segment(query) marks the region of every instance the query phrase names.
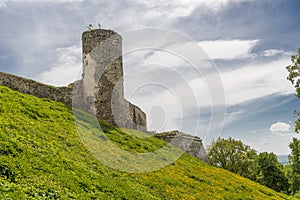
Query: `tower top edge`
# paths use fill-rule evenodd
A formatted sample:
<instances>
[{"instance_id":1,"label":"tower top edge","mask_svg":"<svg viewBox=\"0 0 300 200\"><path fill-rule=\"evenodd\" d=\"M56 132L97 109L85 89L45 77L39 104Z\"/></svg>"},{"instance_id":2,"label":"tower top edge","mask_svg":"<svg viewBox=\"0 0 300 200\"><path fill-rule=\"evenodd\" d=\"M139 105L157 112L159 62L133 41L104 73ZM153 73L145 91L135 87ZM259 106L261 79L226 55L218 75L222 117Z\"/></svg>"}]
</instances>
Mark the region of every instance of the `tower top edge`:
<instances>
[{"instance_id":1,"label":"tower top edge","mask_svg":"<svg viewBox=\"0 0 300 200\"><path fill-rule=\"evenodd\" d=\"M83 36L91 34L100 33L108 33L112 35L114 34L118 35L122 36L121 35L113 30L109 29L91 29L93 30L88 30L83 32L82 35Z\"/></svg>"}]
</instances>

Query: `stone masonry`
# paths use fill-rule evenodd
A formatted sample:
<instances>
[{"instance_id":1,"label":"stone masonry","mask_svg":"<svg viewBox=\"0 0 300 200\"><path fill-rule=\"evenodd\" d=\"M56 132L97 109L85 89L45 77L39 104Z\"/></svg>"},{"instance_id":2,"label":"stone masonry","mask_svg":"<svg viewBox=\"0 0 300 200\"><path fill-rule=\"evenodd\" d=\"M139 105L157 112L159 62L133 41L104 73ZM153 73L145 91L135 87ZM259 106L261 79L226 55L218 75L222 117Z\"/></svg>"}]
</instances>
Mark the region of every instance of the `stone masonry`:
<instances>
[{"instance_id":1,"label":"stone masonry","mask_svg":"<svg viewBox=\"0 0 300 200\"><path fill-rule=\"evenodd\" d=\"M206 155L206 152L202 143L202 140L198 137L187 134L177 131L169 131L171 132L167 132L156 134L154 136L165 141L179 148L193 156L198 158L203 161L208 162Z\"/></svg>"},{"instance_id":2,"label":"stone masonry","mask_svg":"<svg viewBox=\"0 0 300 200\"><path fill-rule=\"evenodd\" d=\"M146 114L139 108L124 99L123 73L122 52L122 36L112 30L98 29L85 31L82 35L82 51L83 73L82 82L76 82L76 88L81 88L82 91L81 108L95 115L99 118L110 123L123 127L146 131ZM82 84L81 87L77 84Z\"/></svg>"},{"instance_id":3,"label":"stone masonry","mask_svg":"<svg viewBox=\"0 0 300 200\"><path fill-rule=\"evenodd\" d=\"M72 93L72 88L70 87L56 87L40 83L33 80L28 79L1 72L0 73L0 85L6 86L12 89L23 93L32 95L36 96L40 98L48 98L58 102L60 102L70 106L72 105L72 101L71 97Z\"/></svg>"},{"instance_id":4,"label":"stone masonry","mask_svg":"<svg viewBox=\"0 0 300 200\"><path fill-rule=\"evenodd\" d=\"M68 87L56 87L44 84L28 79L23 78L5 73L0 72L0 85L6 86L10 88L26 94L30 94L42 98L48 98L88 112L107 122L121 127L140 130L147 132L146 114L138 107L124 99L122 51L122 36L112 30L98 29L85 31L82 35L82 62L83 70L82 79L70 84ZM156 134L154 136L172 144L192 155L204 161L207 161L205 150L200 138L176 131Z\"/></svg>"}]
</instances>

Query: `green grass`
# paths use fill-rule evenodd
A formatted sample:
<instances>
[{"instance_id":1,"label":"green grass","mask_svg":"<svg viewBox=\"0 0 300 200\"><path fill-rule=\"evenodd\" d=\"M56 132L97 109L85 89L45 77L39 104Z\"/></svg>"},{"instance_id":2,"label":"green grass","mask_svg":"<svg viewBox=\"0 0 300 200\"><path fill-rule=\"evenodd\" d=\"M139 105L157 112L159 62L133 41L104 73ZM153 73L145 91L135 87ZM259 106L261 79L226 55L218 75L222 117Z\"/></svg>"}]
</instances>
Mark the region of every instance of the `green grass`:
<instances>
[{"instance_id":1,"label":"green grass","mask_svg":"<svg viewBox=\"0 0 300 200\"><path fill-rule=\"evenodd\" d=\"M285 195L277 193L270 189L222 169L210 166L187 154L184 154L170 165L156 171L143 173L129 173L118 171L108 167L97 160L87 149L82 141L88 144L88 149L95 153L103 151L109 153L102 155L104 159L114 161L111 157L115 152L116 156L112 158L128 160L137 165L137 170L144 166L139 164L137 157L130 157L131 155L150 154L167 146L165 153L173 152L177 155L180 151L160 140L137 131L117 128L104 122L100 122L104 133L97 131L97 123L91 124L87 123L89 116L77 110L77 126L75 126L72 110L64 105L47 99L42 99L20 93L0 86L0 199L231 199L291 199ZM129 156L120 158L115 151L129 152ZM157 157L157 160L171 161L173 156ZM149 162L149 169L157 164ZM109 141L111 146L105 144Z\"/></svg>"}]
</instances>

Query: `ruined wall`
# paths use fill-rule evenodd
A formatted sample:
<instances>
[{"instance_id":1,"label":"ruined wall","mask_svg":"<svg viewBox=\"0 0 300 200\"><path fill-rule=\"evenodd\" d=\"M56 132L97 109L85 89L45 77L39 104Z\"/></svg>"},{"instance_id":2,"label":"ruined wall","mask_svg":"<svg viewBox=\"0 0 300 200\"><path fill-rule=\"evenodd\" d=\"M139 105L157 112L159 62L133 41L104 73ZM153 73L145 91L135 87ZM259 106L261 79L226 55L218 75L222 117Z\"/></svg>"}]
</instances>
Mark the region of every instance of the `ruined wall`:
<instances>
[{"instance_id":1,"label":"ruined wall","mask_svg":"<svg viewBox=\"0 0 300 200\"><path fill-rule=\"evenodd\" d=\"M48 98L86 111L96 115L99 118L105 121L122 127L147 131L146 114L140 108L124 99L123 74L122 51L122 40L121 36L112 30L97 29L84 32L82 35L82 54L83 74L82 79L70 84L69 87L55 87L47 85L31 80L0 72L0 85L6 86L12 89L26 94L30 94L42 98ZM207 160L205 150L203 146L202 141L199 137L193 136L176 131L173 131L154 135L158 138L170 143L192 155L206 162Z\"/></svg>"},{"instance_id":2,"label":"ruined wall","mask_svg":"<svg viewBox=\"0 0 300 200\"><path fill-rule=\"evenodd\" d=\"M189 134L185 134L178 131L170 131L172 132L159 133L154 136L165 141L179 148L193 156L196 157L205 162L208 162L206 155L205 149L202 143L202 141L199 137L190 135Z\"/></svg>"},{"instance_id":3,"label":"ruined wall","mask_svg":"<svg viewBox=\"0 0 300 200\"><path fill-rule=\"evenodd\" d=\"M131 118L133 123L131 128L134 129L140 130L146 132L147 130L146 115L138 106L134 105L129 102L129 108L130 120Z\"/></svg>"},{"instance_id":4,"label":"ruined wall","mask_svg":"<svg viewBox=\"0 0 300 200\"><path fill-rule=\"evenodd\" d=\"M83 90L83 101L86 102L86 110L107 122L115 124L111 108L113 104L119 105L123 103L124 94L123 87L122 47L122 39L120 35L111 30L99 29L85 31L82 35L82 56L83 74L82 78Z\"/></svg>"},{"instance_id":5,"label":"ruined wall","mask_svg":"<svg viewBox=\"0 0 300 200\"><path fill-rule=\"evenodd\" d=\"M117 125L121 127L136 129L147 131L146 116L141 109L125 100L124 97L123 74L122 51L122 36L112 30L98 29L86 31L82 34L82 60L83 72L82 79L70 84L72 87L55 87L47 85L31 80L3 73L0 74L0 84L21 92L43 98L48 98L86 111L109 123Z\"/></svg>"},{"instance_id":6,"label":"ruined wall","mask_svg":"<svg viewBox=\"0 0 300 200\"><path fill-rule=\"evenodd\" d=\"M121 127L136 129L146 131L146 114L139 108L126 101L124 98L123 73L122 52L122 37L117 33L111 30L99 29L85 31L82 35L83 74L82 81L82 98L84 110L96 115L98 118Z\"/></svg>"},{"instance_id":7,"label":"ruined wall","mask_svg":"<svg viewBox=\"0 0 300 200\"><path fill-rule=\"evenodd\" d=\"M48 85L43 84L32 80L23 78L9 74L1 72L0 73L0 85L6 86L12 89L23 93L32 95L36 96L40 98L48 98L65 104L69 106L73 105L72 104L71 96L72 94L72 88L66 87L56 87Z\"/></svg>"}]
</instances>

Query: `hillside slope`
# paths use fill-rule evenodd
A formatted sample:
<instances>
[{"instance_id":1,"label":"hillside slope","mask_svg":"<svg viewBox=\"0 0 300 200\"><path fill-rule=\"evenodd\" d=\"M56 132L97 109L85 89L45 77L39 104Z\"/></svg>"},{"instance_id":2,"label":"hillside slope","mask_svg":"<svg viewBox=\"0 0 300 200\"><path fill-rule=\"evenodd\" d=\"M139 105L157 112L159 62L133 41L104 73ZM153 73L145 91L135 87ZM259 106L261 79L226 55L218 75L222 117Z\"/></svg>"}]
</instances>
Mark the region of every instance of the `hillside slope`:
<instances>
[{"instance_id":1,"label":"hillside slope","mask_svg":"<svg viewBox=\"0 0 300 200\"><path fill-rule=\"evenodd\" d=\"M158 171L136 174L120 172L109 168L97 161L84 146L75 129L73 116L71 110L63 104L46 99L42 99L20 93L0 85L0 199L125 199L289 199L291 198L224 170L210 166L189 155L185 154L173 164ZM166 145L166 143L153 137L145 139L135 136L137 131L120 129L100 121L107 137L117 145L126 150L136 152L145 152L152 151Z\"/></svg>"}]
</instances>

